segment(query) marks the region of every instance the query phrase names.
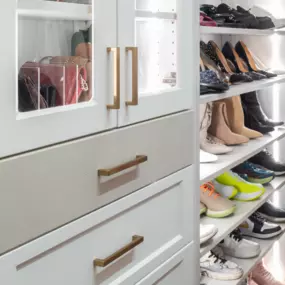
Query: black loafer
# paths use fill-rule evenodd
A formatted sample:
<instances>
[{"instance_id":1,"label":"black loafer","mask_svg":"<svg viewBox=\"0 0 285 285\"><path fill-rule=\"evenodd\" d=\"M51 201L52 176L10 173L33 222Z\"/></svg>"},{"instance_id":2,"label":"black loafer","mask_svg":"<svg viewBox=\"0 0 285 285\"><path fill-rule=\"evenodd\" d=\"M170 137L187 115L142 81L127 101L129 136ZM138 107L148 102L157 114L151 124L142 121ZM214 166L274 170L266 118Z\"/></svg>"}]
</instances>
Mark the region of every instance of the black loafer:
<instances>
[{"instance_id":1,"label":"black loafer","mask_svg":"<svg viewBox=\"0 0 285 285\"><path fill-rule=\"evenodd\" d=\"M259 214L263 216L265 219L269 221L278 223L285 222L285 210L274 206L274 205L268 202L265 203L265 204L258 209Z\"/></svg>"}]
</instances>

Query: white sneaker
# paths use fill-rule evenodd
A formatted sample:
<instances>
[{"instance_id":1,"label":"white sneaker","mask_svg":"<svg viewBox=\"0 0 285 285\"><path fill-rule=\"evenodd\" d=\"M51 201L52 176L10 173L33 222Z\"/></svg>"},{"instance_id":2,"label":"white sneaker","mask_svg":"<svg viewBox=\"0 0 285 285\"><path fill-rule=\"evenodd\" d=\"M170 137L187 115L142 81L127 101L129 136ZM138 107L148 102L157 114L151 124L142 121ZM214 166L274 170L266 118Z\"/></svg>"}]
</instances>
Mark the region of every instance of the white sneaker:
<instances>
[{"instance_id":1,"label":"white sneaker","mask_svg":"<svg viewBox=\"0 0 285 285\"><path fill-rule=\"evenodd\" d=\"M219 247L221 247L225 255L243 259L251 258L255 257L259 255L261 251L260 245L259 244L249 240L247 240L243 238L239 229L236 229L219 244Z\"/></svg>"},{"instance_id":2,"label":"white sneaker","mask_svg":"<svg viewBox=\"0 0 285 285\"><path fill-rule=\"evenodd\" d=\"M224 185L220 183L214 179L212 182L213 182L216 192L218 192L220 194L224 197L230 199L234 198L238 193L238 191L234 186L230 186Z\"/></svg>"},{"instance_id":3,"label":"white sneaker","mask_svg":"<svg viewBox=\"0 0 285 285\"><path fill-rule=\"evenodd\" d=\"M235 263L222 258L217 255L212 251L203 256L200 260L200 266L202 273L202 274L214 279L221 280L236 280L241 278L243 274L243 270L236 264Z\"/></svg>"},{"instance_id":4,"label":"white sneaker","mask_svg":"<svg viewBox=\"0 0 285 285\"><path fill-rule=\"evenodd\" d=\"M218 160L218 157L217 156L206 152L200 149L200 163L207 163L214 162Z\"/></svg>"},{"instance_id":5,"label":"white sneaker","mask_svg":"<svg viewBox=\"0 0 285 285\"><path fill-rule=\"evenodd\" d=\"M207 134L206 138L204 141L200 141L200 148L205 151L209 153L217 155L218 154L225 154L233 151L233 148L231 147L226 146L226 145L221 143L216 140L216 138L208 134Z\"/></svg>"},{"instance_id":6,"label":"white sneaker","mask_svg":"<svg viewBox=\"0 0 285 285\"><path fill-rule=\"evenodd\" d=\"M204 225L200 224L200 244L201 244L206 242L217 234L218 230L218 228L214 225Z\"/></svg>"}]
</instances>

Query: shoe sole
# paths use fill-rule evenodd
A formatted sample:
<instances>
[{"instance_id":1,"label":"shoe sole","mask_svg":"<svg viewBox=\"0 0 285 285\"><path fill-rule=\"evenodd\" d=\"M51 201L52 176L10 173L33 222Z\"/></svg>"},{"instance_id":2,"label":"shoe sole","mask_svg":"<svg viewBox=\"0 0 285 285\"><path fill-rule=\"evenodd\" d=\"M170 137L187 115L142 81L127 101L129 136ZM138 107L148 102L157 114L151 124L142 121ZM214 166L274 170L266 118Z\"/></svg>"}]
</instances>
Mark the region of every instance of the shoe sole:
<instances>
[{"instance_id":1,"label":"shoe sole","mask_svg":"<svg viewBox=\"0 0 285 285\"><path fill-rule=\"evenodd\" d=\"M281 234L284 230L282 229L279 231L274 233L266 234L251 233L243 233L245 232L241 233L245 236L254 237L254 238L263 239L269 239L277 236Z\"/></svg>"},{"instance_id":2,"label":"shoe sole","mask_svg":"<svg viewBox=\"0 0 285 285\"><path fill-rule=\"evenodd\" d=\"M265 193L265 189L263 189L257 192L260 192L257 194L255 194L256 192L249 193L245 193L239 192L243 195L248 197L241 198L235 197L234 200L244 202L253 201L258 199ZM253 196L254 193L256 196ZM252 194L252 198L251 196Z\"/></svg>"},{"instance_id":3,"label":"shoe sole","mask_svg":"<svg viewBox=\"0 0 285 285\"><path fill-rule=\"evenodd\" d=\"M273 173L277 176L281 176L285 174L285 171L281 172L275 172Z\"/></svg>"},{"instance_id":4,"label":"shoe sole","mask_svg":"<svg viewBox=\"0 0 285 285\"><path fill-rule=\"evenodd\" d=\"M227 281L231 280L235 280L239 279L243 276L243 272L238 273L230 275L228 273L227 275L223 273L214 272L203 268L201 268L202 274L203 275L213 279Z\"/></svg>"},{"instance_id":5,"label":"shoe sole","mask_svg":"<svg viewBox=\"0 0 285 285\"><path fill-rule=\"evenodd\" d=\"M261 179L257 179L249 177L248 176L248 181L252 183L259 183L263 185L263 184L267 184L271 182L274 178L274 176L272 176L270 177Z\"/></svg>"},{"instance_id":6,"label":"shoe sole","mask_svg":"<svg viewBox=\"0 0 285 285\"><path fill-rule=\"evenodd\" d=\"M216 228L214 232L212 232L208 235L202 238L200 238L200 244L202 244L206 242L212 238L217 234L218 230L218 228Z\"/></svg>"},{"instance_id":7,"label":"shoe sole","mask_svg":"<svg viewBox=\"0 0 285 285\"><path fill-rule=\"evenodd\" d=\"M283 218L281 218L269 216L260 212L257 212L261 215L267 220L271 222L280 223L285 222L285 217Z\"/></svg>"},{"instance_id":8,"label":"shoe sole","mask_svg":"<svg viewBox=\"0 0 285 285\"><path fill-rule=\"evenodd\" d=\"M235 206L231 208L223 211L213 211L209 209L207 209L206 214L208 217L215 218L223 218L229 216L235 212L236 208L236 206Z\"/></svg>"},{"instance_id":9,"label":"shoe sole","mask_svg":"<svg viewBox=\"0 0 285 285\"><path fill-rule=\"evenodd\" d=\"M259 250L255 252L251 252L248 250L246 251L247 255L243 254L238 254L242 252L239 252L227 250L222 247L224 254L235 258L244 259L249 259L259 256L261 252L261 248L259 248Z\"/></svg>"},{"instance_id":10,"label":"shoe sole","mask_svg":"<svg viewBox=\"0 0 285 285\"><path fill-rule=\"evenodd\" d=\"M204 214L204 212L205 214L207 210L206 206L205 208L200 209L200 216Z\"/></svg>"}]
</instances>

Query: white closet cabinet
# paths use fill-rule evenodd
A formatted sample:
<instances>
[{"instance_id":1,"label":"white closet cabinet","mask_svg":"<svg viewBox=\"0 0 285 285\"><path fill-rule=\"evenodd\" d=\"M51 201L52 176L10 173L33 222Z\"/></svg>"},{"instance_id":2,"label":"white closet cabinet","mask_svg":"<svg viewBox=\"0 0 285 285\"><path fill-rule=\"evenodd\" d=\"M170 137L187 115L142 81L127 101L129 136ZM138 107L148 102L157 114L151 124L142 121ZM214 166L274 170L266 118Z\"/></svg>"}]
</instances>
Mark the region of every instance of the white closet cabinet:
<instances>
[{"instance_id":1,"label":"white closet cabinet","mask_svg":"<svg viewBox=\"0 0 285 285\"><path fill-rule=\"evenodd\" d=\"M118 45L122 47L121 54L122 61L121 65L122 83L121 109L119 113L119 125L124 125L191 108L193 100L191 93L191 85L195 84L196 76L194 77L195 69L188 69L191 64L191 50L193 46L191 36L186 36L191 26L191 12L192 5L191 1L179 0L118 0Z\"/></svg>"},{"instance_id":2,"label":"white closet cabinet","mask_svg":"<svg viewBox=\"0 0 285 285\"><path fill-rule=\"evenodd\" d=\"M1 133L0 158L92 134L121 126L154 118L191 108L191 78L195 78L187 66L191 66L191 37L186 36L190 22L191 1L183 0L152 1L136 0L69 0L65 1L41 0L11 0L6 3L0 21L3 28L3 38L6 44L2 46L0 58L2 66L0 73L2 97L0 95L0 127ZM87 31L89 45L85 43L83 50L74 48L76 41L73 36L81 30ZM87 56L88 62L65 58L75 54Z\"/></svg>"}]
</instances>

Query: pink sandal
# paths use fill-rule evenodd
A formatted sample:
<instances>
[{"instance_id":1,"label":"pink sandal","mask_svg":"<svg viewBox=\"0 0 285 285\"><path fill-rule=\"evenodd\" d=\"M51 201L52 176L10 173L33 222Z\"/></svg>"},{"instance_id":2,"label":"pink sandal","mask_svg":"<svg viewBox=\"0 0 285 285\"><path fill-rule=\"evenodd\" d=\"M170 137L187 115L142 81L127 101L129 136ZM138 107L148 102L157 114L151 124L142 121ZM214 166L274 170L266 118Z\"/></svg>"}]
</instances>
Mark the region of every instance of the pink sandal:
<instances>
[{"instance_id":1,"label":"pink sandal","mask_svg":"<svg viewBox=\"0 0 285 285\"><path fill-rule=\"evenodd\" d=\"M200 12L200 26L210 26L214 27L218 25L217 24L213 19L208 16L203 12Z\"/></svg>"}]
</instances>

